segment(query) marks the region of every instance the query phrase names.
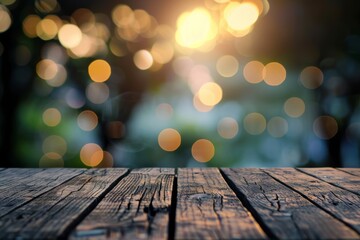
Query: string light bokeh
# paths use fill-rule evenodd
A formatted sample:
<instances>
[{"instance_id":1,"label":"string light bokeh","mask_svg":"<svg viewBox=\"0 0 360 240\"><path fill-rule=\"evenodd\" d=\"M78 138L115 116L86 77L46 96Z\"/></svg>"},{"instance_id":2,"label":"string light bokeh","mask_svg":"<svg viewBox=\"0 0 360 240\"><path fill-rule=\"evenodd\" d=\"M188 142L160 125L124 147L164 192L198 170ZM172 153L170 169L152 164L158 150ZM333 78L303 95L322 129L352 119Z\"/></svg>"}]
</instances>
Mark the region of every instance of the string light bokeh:
<instances>
[{"instance_id":1,"label":"string light bokeh","mask_svg":"<svg viewBox=\"0 0 360 240\"><path fill-rule=\"evenodd\" d=\"M360 82L359 58L360 28L357 23L356 10L339 1L315 3L311 4L264 0L234 0L158 1L153 4L143 2L119 1L76 3L65 3L55 0L37 0L24 3L16 0L0 0L1 112L1 152L4 166L59 167L140 167L149 166L192 167L213 166L236 167L247 166L268 167L293 166L360 166L360 114L359 110ZM333 33L347 25L347 33ZM345 23L339 15L346 13L348 18ZM336 20L329 20L327 14L332 14ZM315 12L321 6L324 12Z\"/></svg>"}]
</instances>

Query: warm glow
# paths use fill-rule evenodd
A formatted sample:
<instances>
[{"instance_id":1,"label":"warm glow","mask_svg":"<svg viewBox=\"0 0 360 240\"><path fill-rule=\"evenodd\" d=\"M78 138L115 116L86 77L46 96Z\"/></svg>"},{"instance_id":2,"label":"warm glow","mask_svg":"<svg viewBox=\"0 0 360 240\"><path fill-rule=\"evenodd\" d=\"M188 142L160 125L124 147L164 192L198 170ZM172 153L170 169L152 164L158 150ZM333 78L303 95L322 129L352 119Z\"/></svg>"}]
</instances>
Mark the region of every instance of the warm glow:
<instances>
[{"instance_id":1,"label":"warm glow","mask_svg":"<svg viewBox=\"0 0 360 240\"><path fill-rule=\"evenodd\" d=\"M35 38L37 35L36 31L36 27L37 25L40 21L41 20L39 16L35 15L29 15L24 19L23 24L23 30L26 36L27 36L30 38Z\"/></svg>"},{"instance_id":2,"label":"warm glow","mask_svg":"<svg viewBox=\"0 0 360 240\"><path fill-rule=\"evenodd\" d=\"M53 87L58 87L62 86L65 82L67 78L67 71L63 65L57 64L57 71L54 77L51 78L46 81L47 84Z\"/></svg>"},{"instance_id":3,"label":"warm glow","mask_svg":"<svg viewBox=\"0 0 360 240\"><path fill-rule=\"evenodd\" d=\"M83 146L80 152L80 158L81 160L86 166L93 167L97 166L102 161L104 157L104 153L101 147L98 145L94 143L88 143Z\"/></svg>"},{"instance_id":4,"label":"warm glow","mask_svg":"<svg viewBox=\"0 0 360 240\"><path fill-rule=\"evenodd\" d=\"M296 97L292 97L292 98L287 99L284 105L284 110L287 115L294 118L300 117L305 111L305 105L304 101L300 98Z\"/></svg>"},{"instance_id":5,"label":"warm glow","mask_svg":"<svg viewBox=\"0 0 360 240\"><path fill-rule=\"evenodd\" d=\"M47 108L43 113L42 118L44 123L48 126L52 127L56 126L60 123L61 119L61 114L59 110L55 108Z\"/></svg>"},{"instance_id":6,"label":"warm glow","mask_svg":"<svg viewBox=\"0 0 360 240\"><path fill-rule=\"evenodd\" d=\"M88 110L84 110L86 111L82 111L78 116L77 121L78 125L82 130L87 131L91 131L96 128L96 127L98 124L98 118L95 112Z\"/></svg>"},{"instance_id":7,"label":"warm glow","mask_svg":"<svg viewBox=\"0 0 360 240\"><path fill-rule=\"evenodd\" d=\"M112 154L106 151L103 151L104 157L103 155L103 160L97 165L95 166L98 168L107 168L114 167L114 163L113 156L111 155Z\"/></svg>"},{"instance_id":8,"label":"warm glow","mask_svg":"<svg viewBox=\"0 0 360 240\"><path fill-rule=\"evenodd\" d=\"M272 86L277 86L281 84L285 81L286 77L286 70L283 65L277 62L271 62L266 65L263 72L264 81L269 85Z\"/></svg>"},{"instance_id":9,"label":"warm glow","mask_svg":"<svg viewBox=\"0 0 360 240\"><path fill-rule=\"evenodd\" d=\"M0 33L3 32L5 32L11 26L11 22L12 22L10 14L5 6L0 5Z\"/></svg>"},{"instance_id":10,"label":"warm glow","mask_svg":"<svg viewBox=\"0 0 360 240\"><path fill-rule=\"evenodd\" d=\"M54 20L45 18L47 19L45 19L41 20L37 25L36 28L36 32L38 37L44 40L48 40L52 39L57 35L58 31L58 27Z\"/></svg>"},{"instance_id":11,"label":"warm glow","mask_svg":"<svg viewBox=\"0 0 360 240\"><path fill-rule=\"evenodd\" d=\"M245 66L243 70L243 74L246 81L253 84L260 83L262 80L263 82L263 76L264 66L261 62L257 61L249 61Z\"/></svg>"},{"instance_id":12,"label":"warm glow","mask_svg":"<svg viewBox=\"0 0 360 240\"><path fill-rule=\"evenodd\" d=\"M213 108L213 106L208 106L204 104L200 101L199 96L198 94L195 94L193 98L193 105L196 110L200 112L208 112L212 110Z\"/></svg>"},{"instance_id":13,"label":"warm glow","mask_svg":"<svg viewBox=\"0 0 360 240\"><path fill-rule=\"evenodd\" d=\"M48 13L53 11L58 7L58 3L57 0L39 0L35 1L35 6L37 10L43 13Z\"/></svg>"},{"instance_id":14,"label":"warm glow","mask_svg":"<svg viewBox=\"0 0 360 240\"><path fill-rule=\"evenodd\" d=\"M226 139L230 139L234 138L237 134L239 130L238 124L236 120L230 117L225 117L219 121L217 128L217 130L220 136Z\"/></svg>"},{"instance_id":15,"label":"warm glow","mask_svg":"<svg viewBox=\"0 0 360 240\"><path fill-rule=\"evenodd\" d=\"M320 116L314 121L313 126L313 130L316 136L322 139L330 139L336 135L338 131L338 126L337 122L333 117L329 116Z\"/></svg>"},{"instance_id":16,"label":"warm glow","mask_svg":"<svg viewBox=\"0 0 360 240\"><path fill-rule=\"evenodd\" d=\"M198 92L201 87L206 83L211 82L213 82L212 75L211 77L210 72L207 66L203 65L196 65L192 67L191 68L189 72L187 80L188 80L188 84L191 90L194 94Z\"/></svg>"},{"instance_id":17,"label":"warm glow","mask_svg":"<svg viewBox=\"0 0 360 240\"><path fill-rule=\"evenodd\" d=\"M71 48L75 47L80 44L80 43L82 39L82 33L78 26L77 26L73 24L64 24L60 29L58 33L58 37L61 44L66 48Z\"/></svg>"},{"instance_id":18,"label":"warm glow","mask_svg":"<svg viewBox=\"0 0 360 240\"><path fill-rule=\"evenodd\" d=\"M151 54L156 62L162 64L168 63L173 57L174 55L174 50L172 45L168 42L157 42L152 46L151 53Z\"/></svg>"},{"instance_id":19,"label":"warm glow","mask_svg":"<svg viewBox=\"0 0 360 240\"><path fill-rule=\"evenodd\" d=\"M274 117L270 119L267 125L267 129L270 135L277 138L283 137L288 131L288 124L286 120L284 118L280 117Z\"/></svg>"},{"instance_id":20,"label":"warm glow","mask_svg":"<svg viewBox=\"0 0 360 240\"><path fill-rule=\"evenodd\" d=\"M62 156L66 153L67 149L67 144L65 140L61 137L56 135L53 135L46 138L43 143L42 148L44 154L51 153L56 153Z\"/></svg>"},{"instance_id":21,"label":"warm glow","mask_svg":"<svg viewBox=\"0 0 360 240\"><path fill-rule=\"evenodd\" d=\"M214 157L215 153L215 148L211 141L210 141L206 139L198 139L192 146L192 150L191 148L192 155L194 159L200 162L207 162L211 160Z\"/></svg>"},{"instance_id":22,"label":"warm glow","mask_svg":"<svg viewBox=\"0 0 360 240\"><path fill-rule=\"evenodd\" d=\"M192 11L181 14L177 21L177 29L175 37L178 44L184 47L191 48L197 48L201 47L207 43L215 38L217 33L217 28L214 23L209 12L203 8L197 8Z\"/></svg>"},{"instance_id":23,"label":"warm glow","mask_svg":"<svg viewBox=\"0 0 360 240\"><path fill-rule=\"evenodd\" d=\"M138 68L141 70L146 70L150 68L153 64L153 58L150 52L146 50L141 50L137 52L136 52L133 59L136 66Z\"/></svg>"},{"instance_id":24,"label":"warm glow","mask_svg":"<svg viewBox=\"0 0 360 240\"><path fill-rule=\"evenodd\" d=\"M238 66L239 64L236 58L230 55L225 55L218 59L218 60L216 64L216 68L219 74L224 77L232 77L238 72L239 66Z\"/></svg>"},{"instance_id":25,"label":"warm glow","mask_svg":"<svg viewBox=\"0 0 360 240\"><path fill-rule=\"evenodd\" d=\"M116 26L123 28L129 26L134 21L135 17L134 18L134 13L130 7L126 5L120 4L115 7L112 12L112 19Z\"/></svg>"},{"instance_id":26,"label":"warm glow","mask_svg":"<svg viewBox=\"0 0 360 240\"><path fill-rule=\"evenodd\" d=\"M244 119L244 128L249 134L254 135L258 135L262 133L266 128L266 120L264 116L262 114L254 112L247 115Z\"/></svg>"},{"instance_id":27,"label":"warm glow","mask_svg":"<svg viewBox=\"0 0 360 240\"><path fill-rule=\"evenodd\" d=\"M158 143L161 148L165 151L174 151L179 148L179 147L181 143L181 136L177 130L170 128L168 128L161 131L158 136Z\"/></svg>"},{"instance_id":28,"label":"warm glow","mask_svg":"<svg viewBox=\"0 0 360 240\"><path fill-rule=\"evenodd\" d=\"M222 88L217 84L213 82L207 82L209 83L205 83L199 90L198 95L200 101L205 105L210 106L214 106L220 102L222 98Z\"/></svg>"},{"instance_id":29,"label":"warm glow","mask_svg":"<svg viewBox=\"0 0 360 240\"><path fill-rule=\"evenodd\" d=\"M103 82L108 80L111 75L111 68L108 62L102 59L98 59L94 61L88 66L88 73L91 79L95 82Z\"/></svg>"},{"instance_id":30,"label":"warm glow","mask_svg":"<svg viewBox=\"0 0 360 240\"><path fill-rule=\"evenodd\" d=\"M36 68L36 72L39 77L45 80L50 80L54 78L55 78L58 71L58 65L53 61L49 59L44 59L37 63Z\"/></svg>"},{"instance_id":31,"label":"warm glow","mask_svg":"<svg viewBox=\"0 0 360 240\"><path fill-rule=\"evenodd\" d=\"M230 29L236 31L243 31L251 27L257 20L259 15L259 11L257 7L253 4L249 2L239 3L241 2L230 2L226 7L224 11L224 16L227 23Z\"/></svg>"},{"instance_id":32,"label":"warm glow","mask_svg":"<svg viewBox=\"0 0 360 240\"><path fill-rule=\"evenodd\" d=\"M320 87L323 82L323 78L324 78L322 71L318 68L314 66L311 66L304 68L301 73L299 78L301 82L304 86L305 87L309 89L314 89Z\"/></svg>"}]
</instances>

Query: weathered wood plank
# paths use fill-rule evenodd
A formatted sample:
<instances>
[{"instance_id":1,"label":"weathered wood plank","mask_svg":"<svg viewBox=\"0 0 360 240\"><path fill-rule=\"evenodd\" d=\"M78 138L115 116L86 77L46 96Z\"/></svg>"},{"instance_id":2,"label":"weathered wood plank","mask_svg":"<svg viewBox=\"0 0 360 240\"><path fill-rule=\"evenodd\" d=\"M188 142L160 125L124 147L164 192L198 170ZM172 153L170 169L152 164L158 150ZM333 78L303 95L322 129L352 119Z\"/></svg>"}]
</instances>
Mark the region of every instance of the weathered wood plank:
<instances>
[{"instance_id":1,"label":"weathered wood plank","mask_svg":"<svg viewBox=\"0 0 360 240\"><path fill-rule=\"evenodd\" d=\"M299 168L298 170L317 178L337 186L352 192L356 194L360 195L360 176L356 176L333 168Z\"/></svg>"},{"instance_id":2,"label":"weathered wood plank","mask_svg":"<svg viewBox=\"0 0 360 240\"><path fill-rule=\"evenodd\" d=\"M191 169L178 169L178 189L176 215L176 226L175 239L228 239L249 238L258 239L265 238L265 234L249 212L245 208L227 184L221 175L218 169L212 168L201 169L199 168Z\"/></svg>"},{"instance_id":3,"label":"weathered wood plank","mask_svg":"<svg viewBox=\"0 0 360 240\"><path fill-rule=\"evenodd\" d=\"M84 173L73 178L67 182L36 198L25 205L18 208L7 215L0 218L0 239L4 238L8 239L17 238L34 239L32 238L51 239L64 237L78 221L94 207L99 198L103 197L110 188L117 183L121 176L125 174L126 169L92 169L84 172ZM65 169L60 172L67 171Z\"/></svg>"},{"instance_id":4,"label":"weathered wood plank","mask_svg":"<svg viewBox=\"0 0 360 240\"><path fill-rule=\"evenodd\" d=\"M356 176L360 176L360 168L339 168L337 169L351 174Z\"/></svg>"},{"instance_id":5,"label":"weathered wood plank","mask_svg":"<svg viewBox=\"0 0 360 240\"><path fill-rule=\"evenodd\" d=\"M47 192L72 178L80 174L85 170L81 169L58 169L53 168L49 169L10 169L0 172L0 217L4 216L18 207Z\"/></svg>"},{"instance_id":6,"label":"weathered wood plank","mask_svg":"<svg viewBox=\"0 0 360 240\"><path fill-rule=\"evenodd\" d=\"M295 190L332 215L348 224L360 234L360 196L345 190L337 187L292 168L277 169L263 169L270 175Z\"/></svg>"},{"instance_id":7,"label":"weathered wood plank","mask_svg":"<svg viewBox=\"0 0 360 240\"><path fill-rule=\"evenodd\" d=\"M278 182L262 171L258 169L222 169L223 172L241 196L250 205L252 210L260 220L265 229L272 234L268 234L273 238L286 239L338 239L342 238L349 239L357 238L358 234L353 230L340 221L325 212L297 193L282 184Z\"/></svg>"},{"instance_id":8,"label":"weathered wood plank","mask_svg":"<svg viewBox=\"0 0 360 240\"><path fill-rule=\"evenodd\" d=\"M77 227L71 235L71 239L104 239L108 238L115 239L166 239L168 236L169 213L171 202L172 191L175 174L175 169L167 169L153 168L151 169L135 169L130 174L120 181L117 185Z\"/></svg>"}]
</instances>

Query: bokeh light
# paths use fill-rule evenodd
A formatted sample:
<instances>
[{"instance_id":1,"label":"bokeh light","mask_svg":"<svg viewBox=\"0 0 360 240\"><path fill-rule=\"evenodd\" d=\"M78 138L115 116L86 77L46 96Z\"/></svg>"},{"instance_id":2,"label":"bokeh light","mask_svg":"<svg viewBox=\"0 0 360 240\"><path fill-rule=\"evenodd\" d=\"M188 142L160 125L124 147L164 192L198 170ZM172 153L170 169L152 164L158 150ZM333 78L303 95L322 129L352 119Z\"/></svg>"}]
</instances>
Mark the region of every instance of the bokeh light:
<instances>
[{"instance_id":1,"label":"bokeh light","mask_svg":"<svg viewBox=\"0 0 360 240\"><path fill-rule=\"evenodd\" d=\"M279 138L284 136L288 131L288 123L285 118L279 117L274 117L270 119L267 124L267 129L270 135L276 138Z\"/></svg>"},{"instance_id":2,"label":"bokeh light","mask_svg":"<svg viewBox=\"0 0 360 240\"><path fill-rule=\"evenodd\" d=\"M200 90L199 88L198 96L199 100L205 105L208 106L214 106L220 102L222 98L222 88L217 84L213 82L208 82L201 86Z\"/></svg>"},{"instance_id":3,"label":"bokeh light","mask_svg":"<svg viewBox=\"0 0 360 240\"><path fill-rule=\"evenodd\" d=\"M98 144L94 143L87 143L81 148L80 153L80 158L84 165L91 167L94 167L100 164L104 157L104 152L103 150Z\"/></svg>"},{"instance_id":4,"label":"bokeh light","mask_svg":"<svg viewBox=\"0 0 360 240\"><path fill-rule=\"evenodd\" d=\"M181 144L181 137L180 133L176 130L171 128L168 128L161 131L158 136L158 143L161 148L165 151L170 151L168 152L174 151L179 148L179 147Z\"/></svg>"},{"instance_id":5,"label":"bokeh light","mask_svg":"<svg viewBox=\"0 0 360 240\"><path fill-rule=\"evenodd\" d=\"M226 139L231 139L235 137L238 134L239 128L237 121L233 118L229 117L224 117L226 118L223 118L219 121L217 126L217 130L220 136Z\"/></svg>"},{"instance_id":6,"label":"bokeh light","mask_svg":"<svg viewBox=\"0 0 360 240\"><path fill-rule=\"evenodd\" d=\"M140 51L136 52L133 59L135 66L141 70L146 70L150 68L153 64L153 58L150 52L146 50L142 49L144 50L138 50Z\"/></svg>"},{"instance_id":7,"label":"bokeh light","mask_svg":"<svg viewBox=\"0 0 360 240\"><path fill-rule=\"evenodd\" d=\"M29 15L24 19L23 24L23 30L26 36L30 38L34 38L37 37L37 33L36 28L37 24L41 21L40 17L36 15Z\"/></svg>"},{"instance_id":8,"label":"bokeh light","mask_svg":"<svg viewBox=\"0 0 360 240\"><path fill-rule=\"evenodd\" d=\"M305 105L304 101L300 98L296 97L292 97L288 99L287 99L284 104L284 110L287 115L294 118L297 118L303 115L305 111Z\"/></svg>"},{"instance_id":9,"label":"bokeh light","mask_svg":"<svg viewBox=\"0 0 360 240\"><path fill-rule=\"evenodd\" d=\"M191 152L193 157L196 161L203 162L207 162L211 160L214 157L215 153L215 148L212 142L206 139L199 139L192 145Z\"/></svg>"},{"instance_id":10,"label":"bokeh light","mask_svg":"<svg viewBox=\"0 0 360 240\"><path fill-rule=\"evenodd\" d=\"M264 76L263 73L264 69L264 65L261 62L257 61L250 61L244 66L243 73L245 80L253 84L259 83L262 81L263 81Z\"/></svg>"},{"instance_id":11,"label":"bokeh light","mask_svg":"<svg viewBox=\"0 0 360 240\"><path fill-rule=\"evenodd\" d=\"M227 23L230 29L236 31L243 31L251 27L257 20L259 15L259 11L257 7L253 3L249 2L245 2L243 3L232 1L226 7L224 11L224 16Z\"/></svg>"},{"instance_id":12,"label":"bokeh light","mask_svg":"<svg viewBox=\"0 0 360 240\"><path fill-rule=\"evenodd\" d=\"M217 60L216 67L217 71L221 76L226 77L232 77L237 73L239 68L239 64L237 60L234 56L228 55L224 55Z\"/></svg>"},{"instance_id":13,"label":"bokeh light","mask_svg":"<svg viewBox=\"0 0 360 240\"><path fill-rule=\"evenodd\" d=\"M39 163L39 167L42 168L59 168L64 167L64 161L61 155L57 153L53 152L50 152L45 154L40 158Z\"/></svg>"},{"instance_id":14,"label":"bokeh light","mask_svg":"<svg viewBox=\"0 0 360 240\"><path fill-rule=\"evenodd\" d=\"M82 130L87 131L91 131L95 129L97 127L98 123L98 118L95 112L94 112L90 110L86 110L84 111L83 111L78 115L77 120L78 125Z\"/></svg>"},{"instance_id":15,"label":"bokeh light","mask_svg":"<svg viewBox=\"0 0 360 240\"><path fill-rule=\"evenodd\" d=\"M61 44L66 48L71 48L75 47L79 45L82 39L82 33L78 26L77 26L73 24L64 24L60 29L58 33L58 37Z\"/></svg>"},{"instance_id":16,"label":"bokeh light","mask_svg":"<svg viewBox=\"0 0 360 240\"><path fill-rule=\"evenodd\" d=\"M98 168L109 168L114 167L114 161L113 157L110 152L106 151L103 151L103 160L97 165L95 166Z\"/></svg>"},{"instance_id":17,"label":"bokeh light","mask_svg":"<svg viewBox=\"0 0 360 240\"><path fill-rule=\"evenodd\" d=\"M173 45L168 42L162 41L160 42L161 41L154 43L151 50L151 54L153 57L154 61L158 62L156 63L165 64L167 63L173 58L174 54L174 50Z\"/></svg>"},{"instance_id":18,"label":"bokeh light","mask_svg":"<svg viewBox=\"0 0 360 240\"><path fill-rule=\"evenodd\" d=\"M47 108L43 113L42 117L43 121L47 126L54 127L58 125L61 121L61 114L59 110L55 108Z\"/></svg>"},{"instance_id":19,"label":"bokeh light","mask_svg":"<svg viewBox=\"0 0 360 240\"><path fill-rule=\"evenodd\" d=\"M89 100L90 101L95 104L101 104L107 101L109 97L110 93L109 87L104 83L92 82L94 83L89 83L87 87L86 88L86 96Z\"/></svg>"},{"instance_id":20,"label":"bokeh light","mask_svg":"<svg viewBox=\"0 0 360 240\"><path fill-rule=\"evenodd\" d=\"M181 14L177 21L177 28L175 37L178 44L184 47L191 48L198 48L204 45L215 38L217 34L217 28L212 19L211 15L206 9L202 8L197 8L192 11Z\"/></svg>"},{"instance_id":21,"label":"bokeh light","mask_svg":"<svg viewBox=\"0 0 360 240\"><path fill-rule=\"evenodd\" d=\"M336 119L335 119L331 116L321 116L317 118L316 118L313 124L313 130L316 136L322 139L330 139L332 138L337 134L338 130L338 125Z\"/></svg>"},{"instance_id":22,"label":"bokeh light","mask_svg":"<svg viewBox=\"0 0 360 240\"><path fill-rule=\"evenodd\" d=\"M110 64L106 61L102 59L98 59L91 62L88 67L88 73L91 79L95 82L104 82L108 80L111 75L111 68Z\"/></svg>"},{"instance_id":23,"label":"bokeh light","mask_svg":"<svg viewBox=\"0 0 360 240\"><path fill-rule=\"evenodd\" d=\"M119 27L121 28L129 26L134 20L135 19L134 14L132 10L129 6L121 4L119 4L113 9L112 14L112 19L115 24Z\"/></svg>"},{"instance_id":24,"label":"bokeh light","mask_svg":"<svg viewBox=\"0 0 360 240\"><path fill-rule=\"evenodd\" d=\"M58 71L58 65L52 60L48 59L44 59L44 60L39 61L36 66L36 72L39 77L45 80L49 80L54 79Z\"/></svg>"},{"instance_id":25,"label":"bokeh light","mask_svg":"<svg viewBox=\"0 0 360 240\"><path fill-rule=\"evenodd\" d=\"M56 23L51 19L46 18L42 20L36 25L36 32L37 36L43 40L48 40L52 39L57 35L58 31L58 27Z\"/></svg>"},{"instance_id":26,"label":"bokeh light","mask_svg":"<svg viewBox=\"0 0 360 240\"><path fill-rule=\"evenodd\" d=\"M250 113L244 117L244 128L249 134L254 135L259 135L264 132L264 131L266 128L266 121L265 117L262 114L256 112Z\"/></svg>"},{"instance_id":27,"label":"bokeh light","mask_svg":"<svg viewBox=\"0 0 360 240\"><path fill-rule=\"evenodd\" d=\"M208 112L212 110L213 108L213 106L209 106L202 103L203 102L199 99L199 95L198 93L194 95L193 100L193 105L195 109L199 112Z\"/></svg>"},{"instance_id":28,"label":"bokeh light","mask_svg":"<svg viewBox=\"0 0 360 240\"><path fill-rule=\"evenodd\" d=\"M5 6L1 5L0 6L0 33L4 32L10 28L12 22L10 14L8 10Z\"/></svg>"},{"instance_id":29,"label":"bokeh light","mask_svg":"<svg viewBox=\"0 0 360 240\"><path fill-rule=\"evenodd\" d=\"M318 68L314 66L308 66L301 71L299 78L304 87L308 88L309 89L315 89L319 87L320 87L323 82L323 78L324 78L322 71Z\"/></svg>"},{"instance_id":30,"label":"bokeh light","mask_svg":"<svg viewBox=\"0 0 360 240\"><path fill-rule=\"evenodd\" d=\"M36 0L35 2L35 6L37 10L43 13L49 13L56 10L58 8L58 4L57 0Z\"/></svg>"},{"instance_id":31,"label":"bokeh light","mask_svg":"<svg viewBox=\"0 0 360 240\"><path fill-rule=\"evenodd\" d=\"M283 65L277 62L272 62L265 65L263 72L263 76L264 80L268 85L273 86L277 86L281 84L285 81L286 77L286 70Z\"/></svg>"},{"instance_id":32,"label":"bokeh light","mask_svg":"<svg viewBox=\"0 0 360 240\"><path fill-rule=\"evenodd\" d=\"M50 135L52 136L48 136L43 142L42 146L43 152L44 154L51 153L55 153L61 156L65 156L64 155L67 151L67 143L64 138L61 137L57 135Z\"/></svg>"},{"instance_id":33,"label":"bokeh light","mask_svg":"<svg viewBox=\"0 0 360 240\"><path fill-rule=\"evenodd\" d=\"M163 119L166 120L171 118L174 112L174 110L172 106L170 104L166 103L160 103L156 108L156 114L159 119Z\"/></svg>"}]
</instances>

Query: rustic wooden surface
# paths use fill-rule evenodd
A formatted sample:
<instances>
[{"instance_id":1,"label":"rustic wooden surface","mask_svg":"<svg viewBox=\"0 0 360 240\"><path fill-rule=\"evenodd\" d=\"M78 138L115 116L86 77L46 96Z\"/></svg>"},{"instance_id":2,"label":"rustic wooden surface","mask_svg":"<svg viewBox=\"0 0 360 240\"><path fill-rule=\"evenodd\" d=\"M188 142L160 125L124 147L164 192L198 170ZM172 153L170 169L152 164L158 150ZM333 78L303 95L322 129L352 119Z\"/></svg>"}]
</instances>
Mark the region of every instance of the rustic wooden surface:
<instances>
[{"instance_id":1,"label":"rustic wooden surface","mask_svg":"<svg viewBox=\"0 0 360 240\"><path fill-rule=\"evenodd\" d=\"M211 168L183 168L179 169L165 168L129 169L116 168L112 169L8 169L0 168L0 239L267 239L360 239L360 170L355 168L299 168L274 168L266 169L252 168L223 169Z\"/></svg>"}]
</instances>

